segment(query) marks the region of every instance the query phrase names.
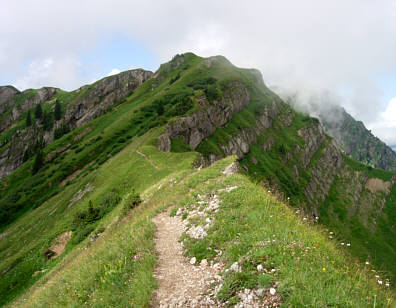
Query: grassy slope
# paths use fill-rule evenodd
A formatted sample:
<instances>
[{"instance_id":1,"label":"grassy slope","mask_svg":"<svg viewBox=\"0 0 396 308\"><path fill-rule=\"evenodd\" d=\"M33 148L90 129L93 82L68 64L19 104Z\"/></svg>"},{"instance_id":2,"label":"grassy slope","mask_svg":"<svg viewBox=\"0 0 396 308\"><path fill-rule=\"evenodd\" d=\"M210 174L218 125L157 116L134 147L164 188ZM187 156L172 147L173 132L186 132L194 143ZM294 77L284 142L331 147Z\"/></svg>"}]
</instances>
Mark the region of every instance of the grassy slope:
<instances>
[{"instance_id":1,"label":"grassy slope","mask_svg":"<svg viewBox=\"0 0 396 308\"><path fill-rule=\"evenodd\" d=\"M372 215L377 216L377 212L381 205L381 192L374 197L365 188L358 202L358 206L364 203L364 198L370 198L375 206L368 211L360 210L360 214L366 217L346 217L342 219L337 218L350 209L356 202L348 192L341 188L338 176L331 188L329 196L319 207L322 223L335 232L340 240L353 243L352 251L362 259L369 258L377 267L387 271L394 278L396 274L395 264L396 252L393 242L396 235L396 230L393 223L396 211L396 186L394 184L391 192L387 197L382 216L377 221L378 228L373 229L366 226L360 221ZM304 193L305 188L311 178L309 168L303 168L299 159L294 150L297 145L304 146L304 141L297 135L297 130L312 124L312 119L297 113L290 127L285 127L279 124L278 120L275 120L272 127L266 130L264 134L258 138L258 144L251 146L248 155L241 160L241 164L247 167L247 174L256 182L264 183L281 191L286 196L290 198L290 203L297 207L303 207L308 213L312 210L305 204L306 200ZM345 157L346 162L342 168L348 169L351 173L360 172L369 178L375 177L389 182L395 173L365 167L361 164ZM227 131L227 127L219 129L197 149L203 153L217 152L211 145L225 143L221 141L227 139L223 136L233 136L232 132ZM310 166L314 165L320 156L323 149L322 145L313 156L311 160ZM274 144L269 151L262 151L262 145L270 138ZM296 164L299 176L297 181L293 168ZM286 158L287 153L292 153L291 158ZM228 126L233 125L234 117ZM349 178L344 179L348 185ZM205 147L210 147L208 151Z\"/></svg>"},{"instance_id":2,"label":"grassy slope","mask_svg":"<svg viewBox=\"0 0 396 308\"><path fill-rule=\"evenodd\" d=\"M190 75L189 80L194 80L194 74L198 74L195 65L203 59L187 53L184 65L167 69L166 65L161 71L158 78L149 80L140 87L124 102L103 116L67 134L44 149L47 159L56 151L69 146L68 150L56 155L35 175L31 175L32 159L24 164L0 183L3 192L0 198L3 203L14 214L7 225L2 226L2 237L0 243L0 273L5 272L0 277L0 293L8 295L0 297L0 303L5 303L19 294L41 276L40 270L52 267L58 260L46 262L43 253L57 235L72 228L74 214L87 206L87 199L82 205L78 204L68 208L70 201L80 190L84 190L88 183L96 187L102 183L94 184L99 181L98 168L129 144L136 149L136 144L142 142L140 136L151 127L164 124L179 112L188 112L188 110L175 110L179 102L171 100L162 111L163 122L152 107L155 101L167 97L171 97L183 92L187 97L194 96L194 91L188 89L185 82L178 80L169 82L178 75ZM142 156L136 153L145 164L135 166L133 171L113 166L113 171L103 176L102 181L110 184L90 193L90 198L96 206L101 206L103 200L115 187L122 196L128 188L133 187L137 190L151 181L165 175L161 171L149 177L136 178L147 163ZM158 168L166 170L165 173L174 168L178 169L179 163L174 166L162 163ZM139 151L145 153L145 147ZM59 185L63 181L66 186ZM118 176L113 176L115 170ZM168 65L173 66L172 62Z\"/></svg>"},{"instance_id":3,"label":"grassy slope","mask_svg":"<svg viewBox=\"0 0 396 308\"><path fill-rule=\"evenodd\" d=\"M332 140L328 136L312 157L308 168L302 168L301 159L295 151L296 146L304 147L304 141L296 132L301 128L317 124L317 120L292 111L294 116L291 126L284 126L277 117L273 122L272 127L266 130L258 139L258 143L250 147L250 151L246 157L241 160L241 164L247 167L247 173L254 181L266 184L279 190L286 196L290 198L290 203L297 207L303 207L306 212L311 212L310 205L306 203L305 188L312 177L309 168L315 165L322 154L322 149ZM339 180L336 179L327 198L319 208L323 223L334 231L341 240L353 243L352 251L362 259L368 258L380 268L388 272L392 277L396 277L396 251L393 244L396 233L393 221L396 216L396 185L393 185L392 191L386 198L383 215L379 217L377 223L378 227L374 228L365 225L361 222L372 215L378 216L377 212L381 205L381 198L385 197L379 193L373 197L367 190L363 190L362 195L358 201L358 207L362 206L360 213L361 217L349 217L345 220L339 220L337 217L350 210L352 204L357 204L350 195L339 186ZM217 129L213 135L202 142L196 150L205 155L213 154L224 155L219 145L225 144L243 128L251 127L259 116L264 107L278 100L282 114L289 112L290 108L281 102L277 96L267 88L258 85L256 81L252 79L249 71L232 67L227 63L223 62L216 64L210 73L220 79L226 75L230 78L234 78L244 83L250 91L252 103L243 110L233 116L232 120L223 127ZM395 173L366 167L362 164L346 158L346 162L342 168L347 169L351 172L360 172L369 178L377 177L389 182ZM189 151L181 140L174 140L172 144L172 151ZM366 198L370 198L375 206L365 212L363 206ZM267 140L272 140L273 146L269 151L262 151L262 146ZM298 181L295 175L294 166L298 168ZM344 179L347 183L350 179Z\"/></svg>"},{"instance_id":4,"label":"grassy slope","mask_svg":"<svg viewBox=\"0 0 396 308\"><path fill-rule=\"evenodd\" d=\"M113 222L102 238L117 236L113 241L103 241L103 248L98 248L97 256L104 256L94 262L90 255L69 243L66 256L46 262L41 250L48 246L58 234L70 230L73 216L79 209L86 208L90 199L97 205L105 194L116 186L123 197L133 188L140 192L172 172L181 172L176 177L192 173L188 168L196 155L191 153L169 154L158 152L148 140L158 134L158 130L138 138L150 127L164 124L176 115L174 105L169 106L161 115L153 108L155 101L182 93L187 96L197 98L203 95L203 90L193 85L195 81L214 76L220 89L233 80L243 81L252 93L252 103L225 127L226 133L220 136L216 134L213 138L227 139L241 128L251 126L252 121L246 121L246 117L253 120L260 112L260 107L277 98L272 92L257 85L253 76L249 71L232 67L221 57L210 69L200 64L203 59L187 53L185 63L179 66L172 62L163 67L157 79L151 79L138 88L131 97L110 112L61 138L44 150L47 154L70 143L72 149L57 157L36 176L25 176L30 173L31 161L20 167L12 176L1 182L3 191L13 193L20 189L29 206L20 219L2 230L9 233L0 242L0 271L13 268L0 277L1 294L9 294L1 297L4 303L16 297L36 281L41 279L34 289L40 302L57 301L56 292L63 290L67 301L75 301L70 292L72 286L81 291L83 297L92 304L93 298L87 296L97 289L93 296L99 302L101 297L109 306L112 295L106 293L106 288L110 290L111 279L127 279L114 269L115 262L121 262L122 257L129 257L128 250L135 251L139 245L152 252L152 233L152 226L146 218L157 210L157 204L134 210L143 216L132 217L134 234L125 242L119 239L132 227L115 222L121 210L120 204L99 223L105 225ZM154 263L150 252L147 261L142 263L142 278L148 283L131 287L127 281L129 298L140 304L147 302L151 290L154 286L150 271ZM88 183L93 183L96 189L67 210L70 199ZM77 169L81 169L92 161L94 162L66 186L58 187L58 183ZM274 130L274 137L299 143L294 126L287 132L279 137ZM44 291L39 285L49 279L55 279L58 290ZM276 166L283 170L275 155L264 160L273 167L268 169L277 175ZM149 155L161 172L157 171L147 160L135 152L140 145L140 151ZM310 118L297 117L293 125L310 124ZM110 271L109 266L115 273L109 281L100 275ZM134 272L129 263L121 266L123 272ZM63 269L70 270L70 276L63 282ZM183 193L173 195L176 201L186 192L181 188ZM191 109L183 112L191 112L201 107L194 104ZM81 258L82 263L73 260L78 254ZM289 170L285 170L282 180L286 179ZM209 143L208 151L212 151L214 143ZM116 295L119 301L127 293ZM83 132L88 134L75 141ZM74 279L81 270L82 277ZM83 242L80 247L87 246L89 242ZM114 282L119 289L122 282ZM159 203L165 206L167 198ZM200 177L196 177L195 183L199 184ZM70 282L68 286L64 284L68 278ZM149 142L145 147L141 143ZM41 204L36 210L32 208ZM162 198L168 193L164 192Z\"/></svg>"},{"instance_id":5,"label":"grassy slope","mask_svg":"<svg viewBox=\"0 0 396 308\"><path fill-rule=\"evenodd\" d=\"M170 87L170 80L181 72L194 76L198 74L194 65L203 59L191 54L186 56L186 65L161 73L158 79L150 79L138 88L122 103L106 114L69 133L51 144L43 150L45 157L53 156L51 160L35 175L31 175L31 169L34 161L34 157L22 165L8 177L0 181L0 231L22 214L40 205L49 198L64 189L57 186L74 172L82 169L91 163L90 167L86 169L85 173L90 172L99 166L122 149L137 135L141 135L151 128L162 125L175 116L186 113L188 109L177 109L179 103L170 101L163 110L163 114L159 116L154 109L150 108L156 100L177 95L184 97L194 97L195 93L186 86L186 82L174 82ZM59 92L58 96L67 95L63 99L72 103L72 99L76 98L74 92L68 93ZM53 155L56 151L69 146L69 150L57 155ZM77 95L83 95L87 88ZM194 103L189 107L194 108ZM44 103L42 108L46 108Z\"/></svg>"},{"instance_id":6,"label":"grassy slope","mask_svg":"<svg viewBox=\"0 0 396 308\"><path fill-rule=\"evenodd\" d=\"M355 209L351 206L354 196L348 191L348 187L353 180L352 174L359 172L368 178L377 178L390 182L394 173L365 166L349 158L345 157L345 168L348 172L346 176L341 175L337 176L334 183L331 188L328 196L320 209L322 222L331 228L338 231L337 237L341 240L351 242L352 244L351 249L358 257L370 259L378 268L387 271L391 274L392 278L396 277L396 247L391 243L395 243L396 231L394 227L394 223L396 216L396 185L393 186L389 194L377 193L375 197L366 188L360 193L359 198L362 208ZM385 199L385 203L380 210L381 199ZM369 221L371 227L364 224L364 221Z\"/></svg>"},{"instance_id":7,"label":"grassy slope","mask_svg":"<svg viewBox=\"0 0 396 308\"><path fill-rule=\"evenodd\" d=\"M195 154L166 154L157 159L158 155L156 148L147 141L158 135L160 131L156 130L137 139L115 157L98 169L67 187L64 193L56 195L41 206L23 217L7 229L8 234L1 244L2 268L6 268L12 264L18 262L8 273L1 277L1 293L9 295L2 297L3 303L17 295L41 277L44 272L52 268L58 264L61 258L46 261L43 252L43 248L48 247L56 235L70 230L75 213L88 206L89 200L98 205L105 194L115 188L119 189L122 199L132 189L142 193L149 186L176 170L182 170L191 165L196 156ZM80 189L85 187L87 183L95 187L93 191L88 193L82 200L70 206L70 200ZM135 151L149 155L157 168L141 155ZM97 229L109 223L110 219L106 219L96 227ZM69 242L68 251L72 251L75 245ZM33 273L45 270L37 275ZM15 239L24 239L19 242ZM109 214L112 218L115 214ZM145 145L141 146L144 141Z\"/></svg>"},{"instance_id":8,"label":"grassy slope","mask_svg":"<svg viewBox=\"0 0 396 308\"><path fill-rule=\"evenodd\" d=\"M35 307L86 306L104 307L115 306L147 307L156 284L152 274L156 259L154 247L154 225L149 218L169 206L179 207L197 201L197 195L214 193L227 186L239 186L229 194L224 192L220 193L221 205L220 210L215 216L215 222L205 240L188 240L186 254L199 259L212 257L211 252L215 249L223 249L223 261L230 265L236 260L242 264L243 270L240 275L228 275L221 294L223 300L232 299L237 290L258 285L268 286L277 280L280 284L278 288L286 305L314 307L332 305L346 307L386 307L390 300L390 294L376 286L374 281L368 277L368 268L354 263L339 248L337 244L329 241L326 232L319 227L308 225L286 205L281 203L243 175L223 176L222 171L235 158L227 158L206 169L199 171L191 169L186 165L145 190L142 194L145 201L120 222L117 218L118 209L106 220L113 221L101 237L91 244L84 242L62 261L60 265L41 279L24 297L14 303L15 307ZM150 158L158 164L166 163L172 155L177 159L190 153L165 155L154 150ZM272 275L262 275L254 269L258 262L277 271ZM271 238L271 243L264 246L257 244ZM111 160L117 161L118 156Z\"/></svg>"}]
</instances>

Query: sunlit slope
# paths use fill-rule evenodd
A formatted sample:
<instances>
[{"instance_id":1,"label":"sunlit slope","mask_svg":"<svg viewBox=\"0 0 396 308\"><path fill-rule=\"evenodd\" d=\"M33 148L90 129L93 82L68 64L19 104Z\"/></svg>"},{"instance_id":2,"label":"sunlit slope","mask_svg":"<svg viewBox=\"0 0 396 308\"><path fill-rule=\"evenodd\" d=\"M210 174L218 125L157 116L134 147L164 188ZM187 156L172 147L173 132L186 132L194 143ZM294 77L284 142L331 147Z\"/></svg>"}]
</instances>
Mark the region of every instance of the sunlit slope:
<instances>
[{"instance_id":1,"label":"sunlit slope","mask_svg":"<svg viewBox=\"0 0 396 308\"><path fill-rule=\"evenodd\" d=\"M227 177L222 171L236 159L227 157L208 168L199 170L183 167L153 185L141 194L144 201L120 221L118 217L124 200L104 222L111 222L103 233L94 241L85 240L51 272L46 274L19 300L12 306L19 307L40 307L83 306L107 307L111 306L148 307L156 284L152 274L157 259L154 244L155 229L151 218L161 210L172 206L173 212L198 201L202 196L218 194L220 201L219 211L212 216L213 224L208 231L208 235L202 239L185 238L186 255L202 259L214 259L214 250L223 250L221 260L228 266L235 262L241 263L242 272L236 275L223 273L224 283L218 296L221 301L237 302L236 293L244 288L267 287L277 282L277 288L284 305L298 307L306 306L379 307L389 307L391 296L384 287L378 286L369 266L356 263L340 248L339 244L328 239L328 232L317 226L310 225L293 210L244 176L237 174ZM165 153L145 152L153 162L158 164L165 159ZM255 268L258 263L275 270L270 274L263 274ZM226 187L235 187L227 193ZM181 155L172 158L180 159ZM198 225L202 222L191 222Z\"/></svg>"},{"instance_id":2,"label":"sunlit slope","mask_svg":"<svg viewBox=\"0 0 396 308\"><path fill-rule=\"evenodd\" d=\"M180 154L162 153L152 145L159 130L155 130L136 139L117 155L97 169L74 181L60 193L51 198L39 207L26 214L7 228L1 242L1 257L0 270L5 273L0 276L2 298L3 303L17 295L45 274L59 262L63 255L47 261L44 255L45 250L50 247L57 235L72 230L76 214L87 208L90 200L96 208L109 208L102 211L104 221L99 220L86 230L85 238L90 233L105 227L112 220L105 215L115 216L112 211L122 198L132 189L140 193L172 172L190 167L197 155L193 153L189 154ZM74 238L77 234L76 232L66 247L65 255L72 250L78 244ZM114 204L105 200L110 198L116 194L117 198Z\"/></svg>"},{"instance_id":3,"label":"sunlit slope","mask_svg":"<svg viewBox=\"0 0 396 308\"><path fill-rule=\"evenodd\" d=\"M367 257L379 269L394 270L394 248L391 244L396 231L392 222L395 214L394 184L389 191L371 191L364 186L370 178L392 183L394 174L371 169L343 157L331 138L325 135L316 119L297 113L265 86L257 71L237 68L222 56L203 59L189 53L176 56L118 105L103 115L70 132L43 149L44 162L36 174L31 173L35 158L27 161L10 176L0 182L0 211L6 220L1 227L0 250L0 303L4 304L17 299L22 293L38 306L81 305L83 300L92 305L114 306L115 301L140 307L147 304L155 284L152 274L155 258L153 250L153 226L148 218L167 205L182 205L183 199L200 190L208 194L215 193L209 184L215 178L221 183L226 180L220 172L229 159L201 171L195 170L235 153L245 176L232 176L237 187L250 187L248 191L224 196L224 205L228 196L235 197L243 212L224 211L216 228L237 228L226 236L213 233L215 246L222 247L234 243L229 239L245 232L247 237L268 237L268 226L285 230L274 230L274 235L284 238L288 232L302 242L301 247L317 250L315 243L326 243L320 255L313 254L308 264L318 266L326 253L337 266L330 271L324 266L312 277L325 279L315 288L308 265L296 271L304 270L306 277L279 276L288 287L281 290L284 301L298 306L319 303L350 305L352 299L363 306L373 305L373 297L376 293L384 304L385 298L370 282L366 283L366 274L359 272L352 280L345 278L356 265L342 253L334 254L336 249L343 249L341 242L353 244L345 249L365 262ZM319 235L318 231L305 223L298 229L300 219L294 212L306 213L306 220L325 224L332 234ZM58 239L71 231L72 235L61 255L52 259L50 251ZM170 152L159 151L159 136L170 135ZM188 253L198 253L197 258L201 258L200 245L209 245L205 242L189 243ZM246 247L233 247L241 258L255 243L247 238ZM131 205L137 203L137 193L145 202L132 211L130 218L123 218ZM148 259L143 258L138 262L128 262L130 258L141 254L140 248L147 253ZM273 224L260 225L268 213L277 217ZM222 292L223 299L234 301L235 290ZM247 273L248 283L264 283L253 274ZM273 207L289 213L289 219L270 211ZM281 260L288 253L279 247L274 250ZM229 285L242 289L246 282L229 281ZM293 266L284 258L284 270L294 271ZM199 135L190 133L198 127L188 127L188 122L200 127ZM198 125L209 121L189 121L193 118L205 120L210 119L209 127ZM237 224L246 219L252 230ZM265 193L269 187L279 201ZM329 242L328 236L339 239L339 244ZM352 291L356 292L350 300L345 297ZM386 274L379 273L385 286ZM314 294L318 302L309 302ZM372 230L373 218L378 226ZM134 268L141 260L142 268ZM344 280L346 284L339 284L337 279ZM236 255L224 262L237 259Z\"/></svg>"}]
</instances>

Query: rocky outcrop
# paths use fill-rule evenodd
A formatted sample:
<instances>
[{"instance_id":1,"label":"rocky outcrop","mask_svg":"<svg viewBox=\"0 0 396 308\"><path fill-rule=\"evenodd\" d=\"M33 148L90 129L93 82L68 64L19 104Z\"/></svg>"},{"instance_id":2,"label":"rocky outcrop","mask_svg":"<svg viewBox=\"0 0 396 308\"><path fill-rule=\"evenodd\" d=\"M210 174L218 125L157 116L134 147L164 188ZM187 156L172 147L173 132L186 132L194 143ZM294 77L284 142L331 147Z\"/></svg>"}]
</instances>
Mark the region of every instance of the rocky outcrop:
<instances>
[{"instance_id":1,"label":"rocky outcrop","mask_svg":"<svg viewBox=\"0 0 396 308\"><path fill-rule=\"evenodd\" d=\"M12 141L8 143L8 146L3 149L0 153L0 179L5 177L10 174L23 163L23 158L25 151L37 141L37 137L40 135L41 131L37 126L33 126L29 128L22 131L16 131L13 136Z\"/></svg>"},{"instance_id":2,"label":"rocky outcrop","mask_svg":"<svg viewBox=\"0 0 396 308\"><path fill-rule=\"evenodd\" d=\"M78 96L73 105L73 107L68 109L63 120L69 127L71 129L78 127L99 116L104 113L113 106L115 102L128 96L141 84L152 76L152 72L139 69L122 72L119 74L105 78L97 82L92 85L81 88L78 91L82 92L82 95Z\"/></svg>"},{"instance_id":3,"label":"rocky outcrop","mask_svg":"<svg viewBox=\"0 0 396 308\"><path fill-rule=\"evenodd\" d=\"M310 205L312 212L318 217L318 206L325 200L334 181L334 177L339 171L343 164L343 159L342 154L334 140L330 140L322 149L319 149L321 152L319 157L315 164L309 168L309 170L312 176L310 181L305 188L305 194ZM323 139L319 137L318 139Z\"/></svg>"},{"instance_id":4,"label":"rocky outcrop","mask_svg":"<svg viewBox=\"0 0 396 308\"><path fill-rule=\"evenodd\" d=\"M250 95L245 86L238 82L234 82L229 86L230 90L227 91L220 101L216 101L210 106L204 110L189 116L179 118L167 126L165 133L158 137L158 148L163 151L169 152L171 148L171 140L181 136L188 145L193 149L196 149L203 139L212 135L217 128L223 126L232 118L233 114L240 111L250 103Z\"/></svg>"},{"instance_id":5,"label":"rocky outcrop","mask_svg":"<svg viewBox=\"0 0 396 308\"><path fill-rule=\"evenodd\" d=\"M250 128L241 129L241 133L234 136L224 145L220 145L221 148L226 155L236 155L240 158L244 157L249 151L250 146L257 143L257 137L265 132L266 129L272 126L273 120L279 115L280 111L279 109L280 105L274 101L273 101L271 105L264 107L265 108L262 114L258 118L253 126Z\"/></svg>"},{"instance_id":6,"label":"rocky outcrop","mask_svg":"<svg viewBox=\"0 0 396 308\"><path fill-rule=\"evenodd\" d=\"M387 145L371 133L362 122L355 119L342 107L338 103L338 99L329 93L320 93L311 97L304 94L294 93L278 88L277 92L283 93L283 98L297 110L307 113L319 119L326 133L333 137L344 152L352 158L373 167L391 171L396 171L396 153Z\"/></svg>"},{"instance_id":7,"label":"rocky outcrop","mask_svg":"<svg viewBox=\"0 0 396 308\"><path fill-rule=\"evenodd\" d=\"M326 138L321 125L317 124L312 126L302 128L302 129L298 130L298 135L303 138L305 142L304 147L301 148L297 146L296 150L301 156L301 160L304 167L307 167L310 162L313 155L314 155Z\"/></svg>"},{"instance_id":8,"label":"rocky outcrop","mask_svg":"<svg viewBox=\"0 0 396 308\"><path fill-rule=\"evenodd\" d=\"M22 92L14 92L17 91L14 87L10 90L5 91L8 94L8 99L2 103L0 108L5 117L1 119L0 126L0 132L6 130L26 112L38 104L49 100L57 93L58 89L50 87L43 87L43 88L36 90L29 89ZM11 88L8 87L2 87L4 91L4 88ZM7 97L7 95L4 95L3 98Z\"/></svg>"},{"instance_id":9,"label":"rocky outcrop","mask_svg":"<svg viewBox=\"0 0 396 308\"><path fill-rule=\"evenodd\" d=\"M21 93L18 90L13 87L9 86L0 86L0 114L4 114L8 107L8 102L10 102L14 96L15 96L19 93Z\"/></svg>"},{"instance_id":10,"label":"rocky outcrop","mask_svg":"<svg viewBox=\"0 0 396 308\"><path fill-rule=\"evenodd\" d=\"M357 121L341 107L333 107L332 112L337 114L337 121L330 120L324 115L322 115L321 122L322 122L326 132L337 140L338 144L342 147L346 154L352 158L371 166L385 170L396 171L396 153L383 142L372 134L364 125L361 121Z\"/></svg>"},{"instance_id":11,"label":"rocky outcrop","mask_svg":"<svg viewBox=\"0 0 396 308\"><path fill-rule=\"evenodd\" d=\"M118 102L129 95L141 84L152 76L152 72L140 69L123 72L117 75L111 76L98 81L91 85L85 86L77 90L76 99L67 105L66 113L61 120L55 122L54 125L50 130L44 131L40 122L35 123L30 127L16 131L10 140L1 145L0 154L0 180L8 175L23 163L23 156L26 150L42 138L47 145L54 141L54 131L63 126L67 127L69 130L79 127L93 119L103 114ZM15 88L5 87L0 87L0 108L8 108L9 114L1 120L0 127L0 131L8 128L28 110L32 108L39 103L42 103L52 99L59 89L47 87L36 90L27 90L19 93Z\"/></svg>"}]
</instances>

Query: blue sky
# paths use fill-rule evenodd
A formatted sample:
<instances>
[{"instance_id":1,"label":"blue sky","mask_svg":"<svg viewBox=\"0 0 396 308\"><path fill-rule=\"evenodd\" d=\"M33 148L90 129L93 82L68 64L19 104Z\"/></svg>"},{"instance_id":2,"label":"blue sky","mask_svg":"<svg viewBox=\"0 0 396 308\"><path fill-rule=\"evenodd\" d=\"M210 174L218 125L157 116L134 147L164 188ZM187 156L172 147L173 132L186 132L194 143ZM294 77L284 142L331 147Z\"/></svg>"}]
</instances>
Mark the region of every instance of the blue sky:
<instances>
[{"instance_id":1,"label":"blue sky","mask_svg":"<svg viewBox=\"0 0 396 308\"><path fill-rule=\"evenodd\" d=\"M104 39L93 48L81 56L81 61L85 67L89 68L90 77L94 79L101 78L107 75L111 70L116 69L122 71L137 68L141 68L153 71L159 67L160 61L158 57L153 53L141 42L133 40L120 34L115 34L110 37Z\"/></svg>"},{"instance_id":2,"label":"blue sky","mask_svg":"<svg viewBox=\"0 0 396 308\"><path fill-rule=\"evenodd\" d=\"M153 71L177 53L191 51L203 56L222 54L237 66L258 68L262 72L266 83L288 89L306 92L328 90L341 97L340 102L353 116L362 121L379 137L389 144L396 144L396 113L391 102L396 95L396 36L396 2L392 0L330 0L249 0L242 2L200 0L199 5L194 0L148 0L144 1L124 0L103 1L99 0L70 0L66 2L46 0L3 0L0 15L0 84L11 84L22 90L31 87L54 86L70 90L108 75L111 72L139 67Z\"/></svg>"}]
</instances>

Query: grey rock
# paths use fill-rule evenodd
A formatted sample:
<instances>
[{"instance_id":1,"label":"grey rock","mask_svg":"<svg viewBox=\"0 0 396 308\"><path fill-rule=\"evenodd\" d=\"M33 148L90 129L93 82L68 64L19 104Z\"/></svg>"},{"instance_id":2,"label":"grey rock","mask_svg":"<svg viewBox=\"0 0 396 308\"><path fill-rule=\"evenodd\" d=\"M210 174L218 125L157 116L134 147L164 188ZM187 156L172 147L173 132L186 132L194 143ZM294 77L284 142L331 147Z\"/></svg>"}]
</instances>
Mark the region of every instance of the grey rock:
<instances>
[{"instance_id":1,"label":"grey rock","mask_svg":"<svg viewBox=\"0 0 396 308\"><path fill-rule=\"evenodd\" d=\"M128 96L142 83L151 77L154 73L140 69L136 70L131 70L99 80L92 85L82 87L75 92L79 93L74 101L70 104L63 118L55 123L53 128L49 131L43 131L41 123L36 123L30 127L15 132L11 139L0 145L1 146L8 145L0 154L0 179L4 178L22 164L22 160L24 153L28 147L34 145L41 137L47 145L53 142L55 129L65 125L70 129L74 129L103 114L112 107L120 100ZM0 110L10 112L0 121L0 132L6 130L27 111L39 104L52 99L59 89L49 87L45 87L37 90L27 90L20 92L14 88L10 87L0 87ZM21 101L16 104L16 99L27 96L27 98ZM170 147L170 140L166 145L166 139L164 146Z\"/></svg>"},{"instance_id":2,"label":"grey rock","mask_svg":"<svg viewBox=\"0 0 396 308\"><path fill-rule=\"evenodd\" d=\"M203 111L198 112L190 116L182 117L167 126L165 133L158 138L158 148L163 151L170 151L170 148L168 140L174 139L181 136L184 140L192 149L196 149L203 139L212 135L217 128L226 124L231 118L233 114L242 110L247 105L250 103L250 95L246 88L238 82L234 82L230 86L231 90L227 92L219 102L217 102Z\"/></svg>"}]
</instances>

